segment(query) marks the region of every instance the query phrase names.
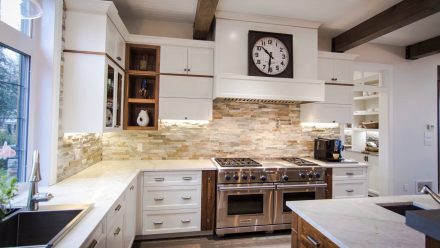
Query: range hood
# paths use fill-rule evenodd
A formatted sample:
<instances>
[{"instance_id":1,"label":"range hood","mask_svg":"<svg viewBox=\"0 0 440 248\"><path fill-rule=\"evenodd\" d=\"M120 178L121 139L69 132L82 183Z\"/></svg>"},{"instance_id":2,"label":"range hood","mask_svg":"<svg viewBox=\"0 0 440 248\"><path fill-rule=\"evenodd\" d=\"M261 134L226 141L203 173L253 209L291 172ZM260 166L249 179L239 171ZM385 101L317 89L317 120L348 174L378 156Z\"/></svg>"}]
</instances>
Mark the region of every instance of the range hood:
<instances>
[{"instance_id":1,"label":"range hood","mask_svg":"<svg viewBox=\"0 0 440 248\"><path fill-rule=\"evenodd\" d=\"M215 76L214 91L214 98L221 98L239 101L251 102L256 101L274 103L313 102L324 101L325 93L325 82L322 80L300 79L265 77L249 76L225 73Z\"/></svg>"}]
</instances>

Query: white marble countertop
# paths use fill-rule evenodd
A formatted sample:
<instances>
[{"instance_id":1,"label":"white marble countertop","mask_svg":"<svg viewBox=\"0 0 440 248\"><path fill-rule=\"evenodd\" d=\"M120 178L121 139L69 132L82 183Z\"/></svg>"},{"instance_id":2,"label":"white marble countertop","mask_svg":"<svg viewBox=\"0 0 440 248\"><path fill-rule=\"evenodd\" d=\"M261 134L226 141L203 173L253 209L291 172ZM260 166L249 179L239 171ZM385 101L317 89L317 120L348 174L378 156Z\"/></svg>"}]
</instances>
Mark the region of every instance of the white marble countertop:
<instances>
[{"instance_id":1,"label":"white marble countertop","mask_svg":"<svg viewBox=\"0 0 440 248\"><path fill-rule=\"evenodd\" d=\"M93 204L93 208L84 217L61 241L56 247L77 247L85 241L99 223L104 217L110 208L122 194L134 178L142 171L156 171L217 170L211 160L137 160L135 161L125 160L123 161L102 161L54 185L46 187L40 187L39 192L51 192L55 196L51 201L40 203L42 205L75 204ZM24 206L26 203L27 192L24 192L18 196L14 200L13 204L17 206Z\"/></svg>"},{"instance_id":2,"label":"white marble countertop","mask_svg":"<svg viewBox=\"0 0 440 248\"><path fill-rule=\"evenodd\" d=\"M377 203L398 203L413 202L415 205L425 209L440 209L440 207L429 195L411 195L409 196L399 196L381 197L359 198L336 199L308 201L293 201L287 202L287 206L289 207L302 218L326 236L334 243L342 248L346 247L355 248L405 247L412 248L425 247L425 239L423 234L409 227L405 223L405 217L377 205Z\"/></svg>"},{"instance_id":3,"label":"white marble countertop","mask_svg":"<svg viewBox=\"0 0 440 248\"><path fill-rule=\"evenodd\" d=\"M367 167L367 165L366 163L358 162L348 163L350 162L345 163L331 162L326 162L318 160L311 158L307 157L303 159L319 164L321 166L329 168L344 168L363 167Z\"/></svg>"}]
</instances>

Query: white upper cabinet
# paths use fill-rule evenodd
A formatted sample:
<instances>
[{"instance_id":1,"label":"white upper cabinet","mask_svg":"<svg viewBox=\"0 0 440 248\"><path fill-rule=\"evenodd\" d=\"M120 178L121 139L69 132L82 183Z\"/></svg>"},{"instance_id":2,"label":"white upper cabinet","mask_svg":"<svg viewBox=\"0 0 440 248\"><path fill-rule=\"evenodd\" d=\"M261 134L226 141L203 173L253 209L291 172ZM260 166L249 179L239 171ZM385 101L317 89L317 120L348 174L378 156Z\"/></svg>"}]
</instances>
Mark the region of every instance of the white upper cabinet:
<instances>
[{"instance_id":1,"label":"white upper cabinet","mask_svg":"<svg viewBox=\"0 0 440 248\"><path fill-rule=\"evenodd\" d=\"M329 123L350 123L351 121L352 105L334 104L325 104L309 103L307 104L302 104L300 108L300 118L301 122L308 122Z\"/></svg>"},{"instance_id":2,"label":"white upper cabinet","mask_svg":"<svg viewBox=\"0 0 440 248\"><path fill-rule=\"evenodd\" d=\"M323 80L330 83L351 84L353 83L353 61L358 55L323 52L319 52L318 65L318 79Z\"/></svg>"},{"instance_id":3,"label":"white upper cabinet","mask_svg":"<svg viewBox=\"0 0 440 248\"><path fill-rule=\"evenodd\" d=\"M123 68L125 67L125 42L123 38L113 23L110 19L107 19L107 25L106 46L106 53Z\"/></svg>"},{"instance_id":4,"label":"white upper cabinet","mask_svg":"<svg viewBox=\"0 0 440 248\"><path fill-rule=\"evenodd\" d=\"M212 76L213 74L213 50L208 48L188 48L188 74L199 75L203 75Z\"/></svg>"},{"instance_id":5,"label":"white upper cabinet","mask_svg":"<svg viewBox=\"0 0 440 248\"><path fill-rule=\"evenodd\" d=\"M193 47L173 46L165 45L161 47L161 60L160 58L161 65L160 69L161 73L184 74L194 75L213 76L213 49L209 48L197 48Z\"/></svg>"},{"instance_id":6,"label":"white upper cabinet","mask_svg":"<svg viewBox=\"0 0 440 248\"><path fill-rule=\"evenodd\" d=\"M352 105L353 97L353 88L352 86L338 85L325 85L325 101L322 103L343 104Z\"/></svg>"}]
</instances>

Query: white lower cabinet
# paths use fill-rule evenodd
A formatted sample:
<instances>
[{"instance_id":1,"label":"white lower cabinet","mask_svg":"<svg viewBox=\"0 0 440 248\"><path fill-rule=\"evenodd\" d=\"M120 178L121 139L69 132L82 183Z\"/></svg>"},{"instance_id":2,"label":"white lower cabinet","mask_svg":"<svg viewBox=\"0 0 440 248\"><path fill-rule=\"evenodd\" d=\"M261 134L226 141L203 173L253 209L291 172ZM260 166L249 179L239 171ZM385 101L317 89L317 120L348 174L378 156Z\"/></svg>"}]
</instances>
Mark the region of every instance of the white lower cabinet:
<instances>
[{"instance_id":1,"label":"white lower cabinet","mask_svg":"<svg viewBox=\"0 0 440 248\"><path fill-rule=\"evenodd\" d=\"M132 244L134 240L136 233L136 223L137 203L138 205L137 198L137 179L136 179L131 183L126 191L126 210L124 218L124 234L123 232L124 240L124 246L122 247L131 247Z\"/></svg>"},{"instance_id":2,"label":"white lower cabinet","mask_svg":"<svg viewBox=\"0 0 440 248\"><path fill-rule=\"evenodd\" d=\"M342 168L333 168L332 187L332 198L336 199L339 198L365 197L368 197L368 186L367 167L346 167Z\"/></svg>"},{"instance_id":3,"label":"white lower cabinet","mask_svg":"<svg viewBox=\"0 0 440 248\"><path fill-rule=\"evenodd\" d=\"M201 171L180 171L178 172L144 172L143 179L142 206L143 211L142 218L142 235L200 231L201 213Z\"/></svg>"},{"instance_id":4,"label":"white lower cabinet","mask_svg":"<svg viewBox=\"0 0 440 248\"><path fill-rule=\"evenodd\" d=\"M102 220L98 225L93 232L86 241L81 247L82 248L102 248L106 247L106 231L105 220Z\"/></svg>"},{"instance_id":5,"label":"white lower cabinet","mask_svg":"<svg viewBox=\"0 0 440 248\"><path fill-rule=\"evenodd\" d=\"M118 215L114 221L114 225L109 228L107 228L108 232L107 233L107 244L106 248L119 248L124 247L124 237L123 232L124 234L123 223L124 215L120 214L122 215Z\"/></svg>"}]
</instances>

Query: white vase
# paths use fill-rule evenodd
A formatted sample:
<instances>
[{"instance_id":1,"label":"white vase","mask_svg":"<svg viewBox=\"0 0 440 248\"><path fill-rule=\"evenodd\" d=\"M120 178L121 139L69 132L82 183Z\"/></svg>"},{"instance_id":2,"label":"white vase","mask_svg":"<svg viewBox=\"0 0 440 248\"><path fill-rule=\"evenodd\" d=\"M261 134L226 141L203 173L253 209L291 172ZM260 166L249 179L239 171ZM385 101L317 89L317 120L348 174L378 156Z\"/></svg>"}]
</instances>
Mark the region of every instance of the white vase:
<instances>
[{"instance_id":1,"label":"white vase","mask_svg":"<svg viewBox=\"0 0 440 248\"><path fill-rule=\"evenodd\" d=\"M141 110L137 118L137 123L138 125L143 127L147 126L149 122L149 118L148 113L146 110Z\"/></svg>"}]
</instances>

